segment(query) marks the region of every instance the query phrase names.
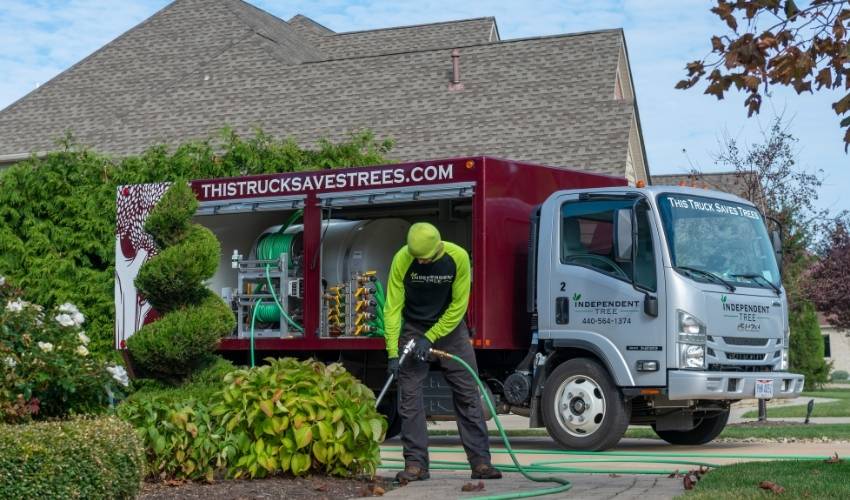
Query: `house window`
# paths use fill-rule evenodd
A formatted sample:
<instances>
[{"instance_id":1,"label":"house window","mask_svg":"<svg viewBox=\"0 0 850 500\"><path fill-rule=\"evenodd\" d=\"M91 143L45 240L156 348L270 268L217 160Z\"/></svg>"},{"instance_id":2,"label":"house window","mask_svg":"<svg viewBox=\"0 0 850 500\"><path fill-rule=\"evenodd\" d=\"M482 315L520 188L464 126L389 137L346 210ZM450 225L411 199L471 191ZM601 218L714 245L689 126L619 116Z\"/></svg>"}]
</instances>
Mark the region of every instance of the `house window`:
<instances>
[{"instance_id":1,"label":"house window","mask_svg":"<svg viewBox=\"0 0 850 500\"><path fill-rule=\"evenodd\" d=\"M831 357L830 337L827 333L827 335L823 335L824 347L824 357L828 357L827 358Z\"/></svg>"}]
</instances>

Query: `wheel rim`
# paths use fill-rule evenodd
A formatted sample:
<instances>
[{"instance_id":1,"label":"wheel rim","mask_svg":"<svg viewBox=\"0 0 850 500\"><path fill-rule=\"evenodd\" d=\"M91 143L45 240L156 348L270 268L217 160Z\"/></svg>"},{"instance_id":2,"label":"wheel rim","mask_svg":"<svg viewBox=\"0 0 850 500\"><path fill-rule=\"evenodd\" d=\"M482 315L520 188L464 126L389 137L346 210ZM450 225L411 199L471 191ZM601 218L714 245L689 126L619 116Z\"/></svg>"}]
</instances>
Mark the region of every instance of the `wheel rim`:
<instances>
[{"instance_id":1,"label":"wheel rim","mask_svg":"<svg viewBox=\"0 0 850 500\"><path fill-rule=\"evenodd\" d=\"M559 422L563 429L569 434L576 437L587 437L596 432L600 428L605 417L606 403L605 397L600 385L595 380L583 375L573 375L565 380L559 387L555 399L555 413L558 417Z\"/></svg>"}]
</instances>

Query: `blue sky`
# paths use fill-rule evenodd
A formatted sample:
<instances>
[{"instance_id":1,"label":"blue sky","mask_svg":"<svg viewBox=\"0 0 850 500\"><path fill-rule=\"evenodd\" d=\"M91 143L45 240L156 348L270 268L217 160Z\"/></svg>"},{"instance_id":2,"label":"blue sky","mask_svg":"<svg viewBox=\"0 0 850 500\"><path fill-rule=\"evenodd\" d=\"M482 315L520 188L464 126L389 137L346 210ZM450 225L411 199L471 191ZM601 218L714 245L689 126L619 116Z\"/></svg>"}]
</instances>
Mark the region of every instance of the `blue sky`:
<instances>
[{"instance_id":1,"label":"blue sky","mask_svg":"<svg viewBox=\"0 0 850 500\"><path fill-rule=\"evenodd\" d=\"M618 27L625 29L648 158L653 173L683 173L692 165L706 172L720 169L713 160L724 132L745 142L759 142L775 111L793 120L789 130L799 138L799 163L808 170L823 169L825 178L818 205L833 210L850 209L850 197L845 192L850 185L850 157L844 153L839 120L830 107L837 93L821 93L799 96L787 89L774 89L759 118L747 119L743 104L744 95L730 94L723 102L702 94L702 89L683 91L672 88L682 76L685 62L701 57L709 50L709 37L725 28L709 11L712 0L540 0L533 2L504 1L410 0L327 0L323 1L251 0L253 4L286 20L299 12L338 32L495 15L502 39L546 35ZM0 0L0 109L8 105L168 4L168 0Z\"/></svg>"}]
</instances>

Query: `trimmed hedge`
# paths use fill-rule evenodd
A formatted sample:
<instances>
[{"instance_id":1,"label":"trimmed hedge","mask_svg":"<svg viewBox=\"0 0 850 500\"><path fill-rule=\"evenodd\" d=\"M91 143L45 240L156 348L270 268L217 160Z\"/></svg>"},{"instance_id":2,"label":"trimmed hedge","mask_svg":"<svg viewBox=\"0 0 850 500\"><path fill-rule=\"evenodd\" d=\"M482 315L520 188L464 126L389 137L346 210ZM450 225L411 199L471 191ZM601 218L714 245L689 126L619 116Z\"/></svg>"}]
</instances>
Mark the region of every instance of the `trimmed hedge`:
<instances>
[{"instance_id":1,"label":"trimmed hedge","mask_svg":"<svg viewBox=\"0 0 850 500\"><path fill-rule=\"evenodd\" d=\"M137 289L160 314L165 314L185 304L197 304L207 296L208 289L203 282L215 274L221 251L220 244L213 233L208 229L195 224L187 233L185 240L173 246L166 247L142 266L135 281Z\"/></svg>"},{"instance_id":2,"label":"trimmed hedge","mask_svg":"<svg viewBox=\"0 0 850 500\"><path fill-rule=\"evenodd\" d=\"M175 376L179 378L190 374L208 360L210 353L214 350L223 334L231 331L236 323L233 313L223 299L211 293L207 293L207 297L199 304L170 312L156 321L146 325L127 340L127 346L132 355L133 360L151 375L167 380Z\"/></svg>"},{"instance_id":3,"label":"trimmed hedge","mask_svg":"<svg viewBox=\"0 0 850 500\"><path fill-rule=\"evenodd\" d=\"M204 282L213 276L218 266L221 245L210 230L190 221L199 204L186 181L179 180L173 183L153 210L145 228L155 239L167 245L159 253L143 264L135 281L136 288L162 316L158 321L145 325L133 336L128 339L127 347L132 357L147 373L160 378L188 375L208 359L221 337L232 331L235 326L235 319L229 306L220 298L207 289Z\"/></svg>"},{"instance_id":4,"label":"trimmed hedge","mask_svg":"<svg viewBox=\"0 0 850 500\"><path fill-rule=\"evenodd\" d=\"M0 498L79 499L98 499L102 498L131 499L138 494L144 473L144 449L132 426L114 417L56 422L44 422L21 425L0 425Z\"/></svg>"}]
</instances>

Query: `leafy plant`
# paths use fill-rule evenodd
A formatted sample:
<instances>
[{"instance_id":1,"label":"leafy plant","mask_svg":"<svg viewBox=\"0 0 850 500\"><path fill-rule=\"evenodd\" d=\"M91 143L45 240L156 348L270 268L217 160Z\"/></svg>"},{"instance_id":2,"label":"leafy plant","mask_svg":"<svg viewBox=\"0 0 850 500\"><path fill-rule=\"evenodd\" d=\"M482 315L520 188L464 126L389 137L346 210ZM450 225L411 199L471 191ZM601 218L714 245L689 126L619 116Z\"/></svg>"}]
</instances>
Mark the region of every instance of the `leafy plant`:
<instances>
[{"instance_id":1,"label":"leafy plant","mask_svg":"<svg viewBox=\"0 0 850 500\"><path fill-rule=\"evenodd\" d=\"M110 394L121 393L121 384L107 370L118 373L119 368L107 367L88 351L89 338L82 329L85 318L74 305L67 303L50 310L22 299L20 290L13 287L0 276L0 365L3 369L0 378L0 422L25 422L34 418L62 417L71 414L94 413L104 411Z\"/></svg>"},{"instance_id":2,"label":"leafy plant","mask_svg":"<svg viewBox=\"0 0 850 500\"><path fill-rule=\"evenodd\" d=\"M130 401L121 405L118 412L119 416L133 425L144 445L149 473L163 479L173 477L181 478L213 480L216 472L227 464L228 456L236 451L225 446L226 431L218 422L210 417L208 404L202 400L191 397L187 398L177 401L170 401L166 398L155 398Z\"/></svg>"},{"instance_id":3,"label":"leafy plant","mask_svg":"<svg viewBox=\"0 0 850 500\"><path fill-rule=\"evenodd\" d=\"M837 370L832 372L830 379L833 381L846 381L850 379L850 375L847 371L841 370Z\"/></svg>"},{"instance_id":4,"label":"leafy plant","mask_svg":"<svg viewBox=\"0 0 850 500\"><path fill-rule=\"evenodd\" d=\"M296 171L381 164L392 145L390 141L377 141L370 132L357 133L341 143L320 142L315 149L302 148L292 139L277 140L258 130L253 136L244 138L226 129L219 137L202 141L188 142L171 149L165 146L154 146L137 156L114 159L76 146L71 138L64 139L62 150L18 163L0 171L0 274L12 278L27 291L24 299L50 307L66 302L75 303L87 318L87 334L93 339L89 347L93 353L109 353L114 347L114 287L116 192L118 186L128 184ZM155 224L174 224L162 219Z\"/></svg>"},{"instance_id":5,"label":"leafy plant","mask_svg":"<svg viewBox=\"0 0 850 500\"><path fill-rule=\"evenodd\" d=\"M95 419L81 419L57 422L43 422L20 425L0 425L0 498L8 499L25 498L99 498L132 499L138 494L144 471L144 456L142 445L130 425L113 417L100 417Z\"/></svg>"},{"instance_id":6,"label":"leafy plant","mask_svg":"<svg viewBox=\"0 0 850 500\"><path fill-rule=\"evenodd\" d=\"M373 474L380 460L378 444L383 441L387 423L374 407L374 394L339 364L326 365L314 360L300 361L291 358L277 359L268 358L269 365L231 372L224 378L226 385L213 402L211 415L218 418L231 435L230 439L235 451L234 461L229 464L229 473L235 477L262 477L281 471L299 475L312 471L345 476L359 472Z\"/></svg>"}]
</instances>

